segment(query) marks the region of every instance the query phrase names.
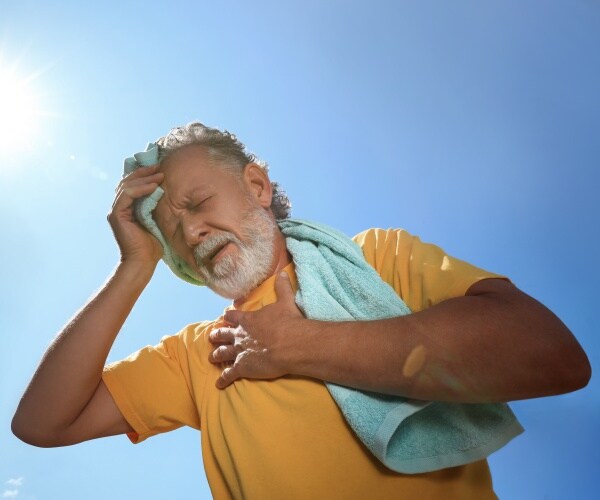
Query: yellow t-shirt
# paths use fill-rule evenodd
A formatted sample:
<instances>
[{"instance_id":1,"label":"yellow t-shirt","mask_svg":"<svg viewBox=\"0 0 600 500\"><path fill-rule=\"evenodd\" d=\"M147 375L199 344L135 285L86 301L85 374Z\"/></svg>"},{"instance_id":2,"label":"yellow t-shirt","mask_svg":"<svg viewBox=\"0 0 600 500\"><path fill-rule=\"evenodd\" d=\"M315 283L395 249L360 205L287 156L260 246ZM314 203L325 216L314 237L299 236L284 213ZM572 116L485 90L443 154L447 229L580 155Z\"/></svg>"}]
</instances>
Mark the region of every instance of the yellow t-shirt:
<instances>
[{"instance_id":1,"label":"yellow t-shirt","mask_svg":"<svg viewBox=\"0 0 600 500\"><path fill-rule=\"evenodd\" d=\"M212 329L222 325L222 317L214 321L190 325L176 335L164 337L158 345L145 347L124 360L107 366L102 377L122 414L135 431L128 437L136 443L156 434L169 431L185 425L201 430L202 459L214 498L281 499L377 499L481 499L496 498L486 460L427 474L405 475L389 471L364 447L351 430L322 382L309 378L287 376L271 381L239 380L225 390L215 389L215 382L222 370L207 360L212 347L207 338ZM449 298L464 295L470 285L479 280L496 276L447 255L436 246L422 243L419 239L402 230L371 229L355 237L367 260L415 312ZM273 276L252 292L240 309L252 311L275 301ZM297 286L291 263L292 285Z\"/></svg>"}]
</instances>

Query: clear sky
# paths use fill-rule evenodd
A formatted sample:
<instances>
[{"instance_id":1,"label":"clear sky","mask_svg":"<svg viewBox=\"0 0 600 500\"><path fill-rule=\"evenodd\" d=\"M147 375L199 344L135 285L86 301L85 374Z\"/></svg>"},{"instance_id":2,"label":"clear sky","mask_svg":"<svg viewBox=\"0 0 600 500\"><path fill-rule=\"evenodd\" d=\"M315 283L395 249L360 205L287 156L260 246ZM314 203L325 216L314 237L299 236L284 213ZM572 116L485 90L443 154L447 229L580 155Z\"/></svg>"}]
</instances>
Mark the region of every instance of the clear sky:
<instances>
[{"instance_id":1,"label":"clear sky","mask_svg":"<svg viewBox=\"0 0 600 500\"><path fill-rule=\"evenodd\" d=\"M0 1L0 212L2 216L0 319L3 348L0 354L0 498L37 499L189 499L210 497L201 462L198 432L184 428L133 447L124 436L46 451L27 446L12 436L9 423L19 398L49 341L112 271L119 256L106 220L124 159L173 127L195 119L232 131L271 166L271 177L284 185L294 204L294 216L328 223L352 235L368 227L402 227L483 268L508 275L515 284L554 310L576 335L596 368L600 362L598 304L600 121L600 3L593 0L559 1L309 1L148 2ZM600 437L600 386L594 377L586 389L564 396L519 402L512 405L527 432L489 458L498 495L510 499L595 499ZM178 280L161 264L114 346L110 359L115 360L190 323L219 315L227 302Z\"/></svg>"}]
</instances>

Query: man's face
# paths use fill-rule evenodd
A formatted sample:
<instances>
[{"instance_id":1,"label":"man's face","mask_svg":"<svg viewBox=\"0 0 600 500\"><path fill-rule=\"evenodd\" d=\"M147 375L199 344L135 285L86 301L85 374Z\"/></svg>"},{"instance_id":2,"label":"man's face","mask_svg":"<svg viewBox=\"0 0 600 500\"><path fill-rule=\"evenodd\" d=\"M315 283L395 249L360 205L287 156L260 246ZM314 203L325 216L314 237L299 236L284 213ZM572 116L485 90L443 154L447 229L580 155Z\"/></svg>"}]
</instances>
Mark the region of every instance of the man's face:
<instances>
[{"instance_id":1,"label":"man's face","mask_svg":"<svg viewBox=\"0 0 600 500\"><path fill-rule=\"evenodd\" d=\"M154 212L154 217L161 231L173 250L187 262L206 281L208 286L221 296L236 299L244 296L273 273L274 242L277 226L269 212L257 201L250 183L222 167L213 165L202 147L190 146L180 150L164 162L162 170L166 175L161 186L165 192Z\"/></svg>"}]
</instances>

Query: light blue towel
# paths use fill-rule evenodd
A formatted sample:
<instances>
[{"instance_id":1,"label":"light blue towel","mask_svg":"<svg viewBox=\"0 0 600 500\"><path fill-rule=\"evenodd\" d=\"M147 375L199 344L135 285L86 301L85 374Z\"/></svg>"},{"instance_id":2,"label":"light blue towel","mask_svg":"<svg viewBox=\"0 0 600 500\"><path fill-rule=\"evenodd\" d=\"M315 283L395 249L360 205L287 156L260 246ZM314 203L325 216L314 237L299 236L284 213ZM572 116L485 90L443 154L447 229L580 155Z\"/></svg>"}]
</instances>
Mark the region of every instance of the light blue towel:
<instances>
[{"instance_id":1,"label":"light blue towel","mask_svg":"<svg viewBox=\"0 0 600 500\"><path fill-rule=\"evenodd\" d=\"M465 464L487 457L523 431L507 404L459 404L413 400L352 389L333 384L326 384L349 424L361 440L378 459L390 469L403 473L422 473ZM328 227L304 221L282 220L279 224L295 264L299 287L296 298L297 304L309 318L332 321L381 319L409 314L410 310L365 260L359 247L345 235ZM137 220L161 242L164 251L163 260L177 276L192 284L203 285L202 281L192 269L172 251L152 217L152 213L164 192L160 187L149 196L137 202L134 209ZM124 176L140 167L150 166L158 163L158 145L150 143L145 151L125 160Z\"/></svg>"},{"instance_id":2,"label":"light blue towel","mask_svg":"<svg viewBox=\"0 0 600 500\"><path fill-rule=\"evenodd\" d=\"M204 285L204 283L194 270L170 248L152 216L152 214L164 192L161 187L158 187L152 194L137 201L134 205L134 213L136 218L152 235L156 237L163 247L163 260L178 277L192 284L199 285ZM145 151L138 153L124 160L124 176L128 175L138 168L143 167L149 167L155 165L159 162L159 147L154 143L148 143Z\"/></svg>"},{"instance_id":3,"label":"light blue towel","mask_svg":"<svg viewBox=\"0 0 600 500\"><path fill-rule=\"evenodd\" d=\"M487 457L523 431L507 404L463 404L423 401L362 391L328 383L327 387L353 430L374 455L391 470L404 473L422 473L465 464ZM286 240L286 245L294 260L299 287L296 298L297 303L308 318L329 321L362 320L381 319L409 314L410 310L391 288L364 259L361 249L344 234L322 225L305 221L286 220L278 222Z\"/></svg>"}]
</instances>

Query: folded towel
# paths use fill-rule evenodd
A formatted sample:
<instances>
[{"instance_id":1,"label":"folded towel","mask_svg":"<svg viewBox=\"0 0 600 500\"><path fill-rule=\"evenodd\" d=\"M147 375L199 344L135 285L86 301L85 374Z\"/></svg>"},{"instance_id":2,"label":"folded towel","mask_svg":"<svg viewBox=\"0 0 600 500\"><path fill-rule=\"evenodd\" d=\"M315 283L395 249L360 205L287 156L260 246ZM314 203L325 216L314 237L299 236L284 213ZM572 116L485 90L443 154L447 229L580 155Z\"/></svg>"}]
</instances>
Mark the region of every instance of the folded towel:
<instances>
[{"instance_id":1,"label":"folded towel","mask_svg":"<svg viewBox=\"0 0 600 500\"><path fill-rule=\"evenodd\" d=\"M363 391L328 383L327 387L350 425L361 440L381 462L394 471L405 473L422 473L465 464L487 457L523 431L507 404L461 404L415 400ZM305 221L286 220L278 222L286 239L286 245L294 260L299 287L295 301L307 317L325 321L370 320L381 319L409 314L410 310L391 288L365 260L359 247L345 235L326 226Z\"/></svg>"},{"instance_id":2,"label":"folded towel","mask_svg":"<svg viewBox=\"0 0 600 500\"><path fill-rule=\"evenodd\" d=\"M134 204L134 213L136 218L152 235L156 237L161 244L163 249L163 260L174 273L180 278L192 284L199 285L204 285L203 281L192 268L171 249L154 220L152 214L164 192L161 187L157 187L157 189L150 195L138 200ZM154 143L148 143L145 151L138 153L124 160L124 177L140 167L149 167L155 165L159 162L159 147Z\"/></svg>"},{"instance_id":3,"label":"folded towel","mask_svg":"<svg viewBox=\"0 0 600 500\"><path fill-rule=\"evenodd\" d=\"M523 431L507 404L462 404L421 401L357 390L333 384L326 384L348 423L371 452L388 468L401 473L421 473L461 465L487 457ZM365 260L359 247L345 235L325 226L304 221L285 220L278 221L295 264L299 287L295 301L308 318L331 321L382 319L409 314L410 310ZM194 271L172 251L152 217L152 213L164 192L159 186L150 196L137 201L134 208L136 218L163 246L163 260L177 276L190 283L198 285L204 284ZM125 160L124 176L137 168L157 164L159 157L158 145L150 143L145 151Z\"/></svg>"}]
</instances>

